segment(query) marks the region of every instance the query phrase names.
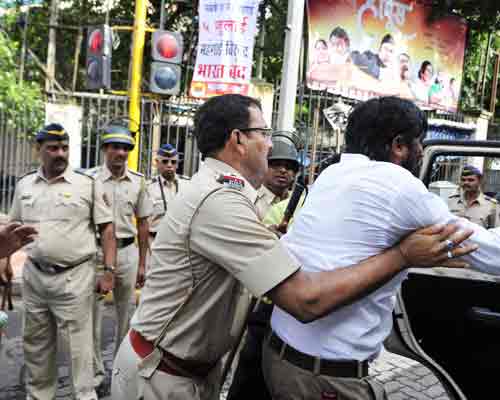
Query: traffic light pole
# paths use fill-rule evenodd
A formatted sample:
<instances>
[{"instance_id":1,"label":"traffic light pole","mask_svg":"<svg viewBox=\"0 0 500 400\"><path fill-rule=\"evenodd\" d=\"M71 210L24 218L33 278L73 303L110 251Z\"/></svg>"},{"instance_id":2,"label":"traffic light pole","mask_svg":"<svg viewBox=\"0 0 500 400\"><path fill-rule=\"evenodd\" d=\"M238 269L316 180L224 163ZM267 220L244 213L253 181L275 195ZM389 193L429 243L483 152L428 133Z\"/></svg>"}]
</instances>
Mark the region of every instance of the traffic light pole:
<instances>
[{"instance_id":1,"label":"traffic light pole","mask_svg":"<svg viewBox=\"0 0 500 400\"><path fill-rule=\"evenodd\" d=\"M129 168L136 171L138 170L140 140L141 94L142 69L144 46L145 42L147 5L146 0L136 0L135 5L135 14L133 34L132 59L131 81L129 89L129 113L130 125L129 127L132 132L137 132L136 141L136 145L129 155L128 164Z\"/></svg>"}]
</instances>

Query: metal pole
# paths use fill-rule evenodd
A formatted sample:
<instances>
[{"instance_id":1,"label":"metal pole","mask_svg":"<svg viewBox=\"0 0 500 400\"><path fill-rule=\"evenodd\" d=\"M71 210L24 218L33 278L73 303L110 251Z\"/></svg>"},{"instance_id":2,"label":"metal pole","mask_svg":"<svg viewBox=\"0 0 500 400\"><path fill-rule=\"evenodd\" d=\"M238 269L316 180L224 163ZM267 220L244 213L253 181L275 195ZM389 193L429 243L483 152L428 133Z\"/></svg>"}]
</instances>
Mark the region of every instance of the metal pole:
<instances>
[{"instance_id":1,"label":"metal pole","mask_svg":"<svg viewBox=\"0 0 500 400\"><path fill-rule=\"evenodd\" d=\"M298 74L304 11L304 0L289 0L288 7L286 33L284 54L280 95L277 130L294 130L294 120L296 93L298 81Z\"/></svg>"},{"instance_id":2,"label":"metal pole","mask_svg":"<svg viewBox=\"0 0 500 400\"><path fill-rule=\"evenodd\" d=\"M80 54L81 50L81 46L83 41L83 29L79 28L75 47L74 60L73 76L72 81L72 91L75 92L76 90L77 79L78 75L79 63Z\"/></svg>"},{"instance_id":3,"label":"metal pole","mask_svg":"<svg viewBox=\"0 0 500 400\"><path fill-rule=\"evenodd\" d=\"M256 70L256 75L257 79L263 79L263 68L264 56L265 34L265 16L266 10L265 3L262 3L260 9L261 9L260 18L260 27L258 39L258 56Z\"/></svg>"},{"instance_id":4,"label":"metal pole","mask_svg":"<svg viewBox=\"0 0 500 400\"><path fill-rule=\"evenodd\" d=\"M128 164L132 170L138 170L139 151L140 145L141 92L142 66L145 39L146 25L147 0L136 0L135 7L135 15L133 36L132 59L132 65L131 78L129 90L129 100L130 98L129 108L130 128L133 132L137 131L136 141L136 145L129 155Z\"/></svg>"},{"instance_id":5,"label":"metal pole","mask_svg":"<svg viewBox=\"0 0 500 400\"><path fill-rule=\"evenodd\" d=\"M24 74L25 64L27 41L27 32L29 24L30 8L31 7L27 7L22 38L22 45L21 54L20 67L19 76L20 86L24 85L23 84Z\"/></svg>"},{"instance_id":6,"label":"metal pole","mask_svg":"<svg viewBox=\"0 0 500 400\"><path fill-rule=\"evenodd\" d=\"M164 27L165 11L165 1L163 0L161 0L160 21L159 28L161 31Z\"/></svg>"},{"instance_id":7,"label":"metal pole","mask_svg":"<svg viewBox=\"0 0 500 400\"><path fill-rule=\"evenodd\" d=\"M50 20L49 39L47 55L47 76L45 84L45 88L46 92L50 92L52 89L52 85L55 78L55 70L56 48L56 27L58 19L58 0L51 0L50 13Z\"/></svg>"},{"instance_id":8,"label":"metal pole","mask_svg":"<svg viewBox=\"0 0 500 400\"><path fill-rule=\"evenodd\" d=\"M487 45L485 62L483 68L482 77L482 81L481 86L482 86L480 102L480 109L483 109L484 107L485 86L487 71L489 59L490 50L492 38L491 30L488 33L488 41Z\"/></svg>"}]
</instances>

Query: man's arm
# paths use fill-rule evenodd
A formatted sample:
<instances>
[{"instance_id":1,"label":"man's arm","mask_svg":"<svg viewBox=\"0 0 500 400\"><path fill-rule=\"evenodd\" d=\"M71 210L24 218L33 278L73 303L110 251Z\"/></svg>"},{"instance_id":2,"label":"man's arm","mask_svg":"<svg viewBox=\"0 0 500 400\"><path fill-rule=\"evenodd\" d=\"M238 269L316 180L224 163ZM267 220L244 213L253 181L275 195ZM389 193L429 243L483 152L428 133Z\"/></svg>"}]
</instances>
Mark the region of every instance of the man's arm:
<instances>
[{"instance_id":1,"label":"man's arm","mask_svg":"<svg viewBox=\"0 0 500 400\"><path fill-rule=\"evenodd\" d=\"M408 266L422 266L445 265L458 267L465 266L465 262L454 260L448 260L447 255L446 241L449 237L455 244L459 244L471 235L472 231L465 231L457 232L458 227L453 225L443 226L436 225L416 232L394 247L376 256L371 257L355 265L324 272L307 272L299 270L281 283L267 294L277 305L302 322L311 322L345 305L361 298L379 288ZM458 257L474 250L477 246L470 246L453 249L453 256Z\"/></svg>"},{"instance_id":2,"label":"man's arm","mask_svg":"<svg viewBox=\"0 0 500 400\"><path fill-rule=\"evenodd\" d=\"M139 218L137 221L138 236L139 254L139 260L137 278L137 286L141 287L144 285L144 281L146 262L146 258L149 247L149 223L148 216L144 218Z\"/></svg>"},{"instance_id":3,"label":"man's arm","mask_svg":"<svg viewBox=\"0 0 500 400\"><path fill-rule=\"evenodd\" d=\"M266 227L258 221L253 205L242 195L234 191L219 190L208 198L193 221L189 243L192 251L205 257L229 272L258 297L267 293L277 305L286 310L296 318L305 322L312 321L341 306L358 298L382 285L407 266L414 265L433 266L437 263L450 265L447 259L446 240L450 235L455 244L461 243L471 232L456 233L457 227L438 227L427 231L409 237L394 248L349 268L340 268L334 271L315 273L307 273L300 270L300 266L292 258L286 249ZM453 256L459 256L476 249L470 247L453 249ZM464 266L464 262L454 261L451 265ZM225 204L222 210L219 204Z\"/></svg>"},{"instance_id":4,"label":"man's arm","mask_svg":"<svg viewBox=\"0 0 500 400\"><path fill-rule=\"evenodd\" d=\"M105 266L116 266L116 261L117 247L113 223L105 223L98 225L101 239L103 254L103 262ZM98 281L98 292L105 294L114 288L114 272L110 271L105 271L101 278Z\"/></svg>"},{"instance_id":5,"label":"man's arm","mask_svg":"<svg viewBox=\"0 0 500 400\"><path fill-rule=\"evenodd\" d=\"M18 223L11 223L0 229L0 258L8 257L16 251L20 249L24 246L34 241L34 237L32 237L38 233L34 227L22 225Z\"/></svg>"}]
</instances>

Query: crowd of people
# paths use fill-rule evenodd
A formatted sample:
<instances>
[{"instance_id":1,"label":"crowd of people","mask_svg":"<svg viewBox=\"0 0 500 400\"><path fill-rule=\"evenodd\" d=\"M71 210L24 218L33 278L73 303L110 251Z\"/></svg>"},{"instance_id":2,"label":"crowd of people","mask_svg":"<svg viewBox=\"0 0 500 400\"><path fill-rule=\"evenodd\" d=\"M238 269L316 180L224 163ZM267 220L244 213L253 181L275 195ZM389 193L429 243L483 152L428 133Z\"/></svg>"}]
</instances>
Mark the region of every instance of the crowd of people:
<instances>
[{"instance_id":1,"label":"crowd of people","mask_svg":"<svg viewBox=\"0 0 500 400\"><path fill-rule=\"evenodd\" d=\"M419 63L413 60L407 52L398 52L398 45L393 35L385 34L382 38L376 53L369 50L361 52L352 48L350 37L346 30L341 27L335 27L331 32L328 39L319 38L314 42L308 74L309 81L313 83L325 82L336 87L346 84L351 85L378 93L390 94L392 90L398 95L418 102L422 105L442 106L448 109L457 104L459 93L458 83L455 77L449 75L443 67L436 69L429 60L423 60ZM360 81L358 71L363 72L365 76Z\"/></svg>"},{"instance_id":2,"label":"crowd of people","mask_svg":"<svg viewBox=\"0 0 500 400\"><path fill-rule=\"evenodd\" d=\"M359 104L350 115L345 135L346 152L330 162L294 210L288 207L299 169L297 146L290 134L275 135L265 122L260 102L243 95L222 95L207 100L195 113L194 133L203 161L198 172L189 180L175 174L180 155L172 145L164 145L154 154L158 175L151 180L127 168L127 157L136 142L127 127L112 123L103 130L101 140L104 164L89 171L74 170L68 165L69 137L63 127L55 123L44 127L37 135L41 167L19 179L10 213L11 224L0 232L1 258L24 246L28 256L23 271L24 332L23 339L27 372L26 385L28 399L55 399L57 376L55 353L58 334L67 342L71 363L72 388L76 399L98 399L104 376L100 341L102 297L112 291L117 316L116 347L111 390L112 399L218 399L223 377L222 361L239 340L248 322L248 330L228 396L232 399L258 398L293 399L341 398L350 400L386 398L384 388L369 376L369 363L376 358L391 328L394 297L409 267L426 268L434 266L471 267L499 275L500 240L484 226L473 223L464 210L460 219L416 177L422 158L422 141L427 129L426 117L413 102L395 97L382 97ZM142 290L133 317L127 312L136 287ZM469 192L466 207L476 206Z\"/></svg>"}]
</instances>

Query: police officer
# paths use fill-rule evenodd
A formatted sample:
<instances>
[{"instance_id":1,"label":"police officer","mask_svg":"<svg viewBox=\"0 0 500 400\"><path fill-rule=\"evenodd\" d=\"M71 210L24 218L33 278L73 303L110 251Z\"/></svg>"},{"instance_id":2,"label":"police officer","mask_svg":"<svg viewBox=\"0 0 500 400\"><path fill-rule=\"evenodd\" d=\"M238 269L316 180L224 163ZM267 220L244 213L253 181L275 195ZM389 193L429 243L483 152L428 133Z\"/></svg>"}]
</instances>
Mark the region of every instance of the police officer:
<instances>
[{"instance_id":1,"label":"police officer","mask_svg":"<svg viewBox=\"0 0 500 400\"><path fill-rule=\"evenodd\" d=\"M259 398L263 400L272 399L265 384L261 366L262 342L269 327L269 322L273 307L272 303L264 296L249 315L247 332L244 345L239 355L239 359L228 394L228 400ZM264 219L273 206L288 199L290 190L295 180L299 167L297 147L289 134L285 133L273 134L272 141L272 151L268 157L268 169L262 185L259 190L256 205L257 212L260 220Z\"/></svg>"},{"instance_id":2,"label":"police officer","mask_svg":"<svg viewBox=\"0 0 500 400\"><path fill-rule=\"evenodd\" d=\"M98 261L98 275L104 272L111 272L115 279L115 286L113 290L114 303L117 316L116 343L120 343L128 330L130 321L129 304L134 294L136 285L142 286L144 279L148 243L149 219L152 213L152 204L147 192L146 183L144 176L127 168L127 161L129 153L135 146L135 141L128 128L117 123L112 123L104 128L101 140L102 148L104 155L104 164L87 172L103 185L107 202L112 209L115 223L115 235L117 239L117 262L114 270L109 271ZM94 308L94 349L95 387L99 387L103 381L105 374L101 351L102 302L98 298ZM138 247L135 242L136 234L138 238ZM137 227L133 219L137 220Z\"/></svg>"},{"instance_id":3,"label":"police officer","mask_svg":"<svg viewBox=\"0 0 500 400\"><path fill-rule=\"evenodd\" d=\"M271 147L270 132L263 118L260 104L257 100L241 95L226 95L211 98L200 107L195 116L195 135L198 147L205 161L183 191L174 198L160 224L158 236L153 243L151 262L139 305L132 320L130 333L123 341L115 359L112 377L112 398L116 400L137 399L217 399L220 386L220 359L229 350L240 330L246 314L238 312L247 308L249 298L243 294L242 284L247 286L255 296L268 295L273 301L304 322L315 320L333 308L386 280L408 265L432 264L447 257L438 251L420 258L417 254L426 254L436 243L436 238L417 234L382 254L353 266L354 274L344 275L341 269L331 273L311 273L302 271L277 238L258 219L255 204L257 189L263 182L267 168L267 156Z\"/></svg>"},{"instance_id":4,"label":"police officer","mask_svg":"<svg viewBox=\"0 0 500 400\"><path fill-rule=\"evenodd\" d=\"M187 182L188 178L176 174L179 160L179 154L176 148L170 144L164 144L158 151L155 159L158 175L152 179L148 186L148 191L152 199L154 206L153 215L150 222L149 233L153 239L156 235L159 222L166 212L168 203L183 187Z\"/></svg>"},{"instance_id":5,"label":"police officer","mask_svg":"<svg viewBox=\"0 0 500 400\"><path fill-rule=\"evenodd\" d=\"M459 191L449 197L448 204L451 212L458 216L466 218L473 222L482 226L487 229L498 226L498 213L496 200L483 194L481 188L482 174L479 169L470 165L468 165L463 168L461 176L461 183Z\"/></svg>"},{"instance_id":6,"label":"police officer","mask_svg":"<svg viewBox=\"0 0 500 400\"><path fill-rule=\"evenodd\" d=\"M94 269L94 259L96 251L96 238L95 225L97 225L103 242L104 262L110 268L114 267L116 246L113 233L112 212L105 200L102 185L90 177L68 166L69 136L60 124L49 124L37 133L36 138L41 164L40 168L22 177L18 183L10 213L11 220L34 226L38 232L36 240L27 247L27 258L23 271L24 330L23 336L24 359L27 371L26 386L28 399L54 399L57 386L56 354L58 334L66 343L70 353L72 387L76 399L96 399L92 378L92 327L91 312L96 284ZM106 274L98 280L98 290L103 293L113 288L113 275Z\"/></svg>"},{"instance_id":7,"label":"police officer","mask_svg":"<svg viewBox=\"0 0 500 400\"><path fill-rule=\"evenodd\" d=\"M260 219L262 220L272 206L287 198L296 176L299 169L298 154L296 145L290 136L285 133L281 133L273 135L272 146L272 151L268 158L268 170L265 177L263 185L259 188L256 204L257 211Z\"/></svg>"}]
</instances>

